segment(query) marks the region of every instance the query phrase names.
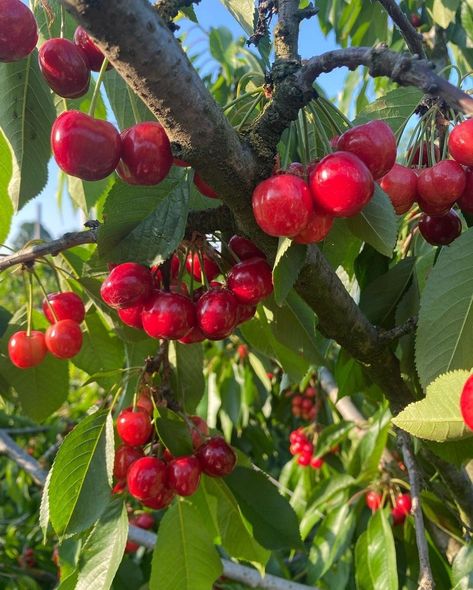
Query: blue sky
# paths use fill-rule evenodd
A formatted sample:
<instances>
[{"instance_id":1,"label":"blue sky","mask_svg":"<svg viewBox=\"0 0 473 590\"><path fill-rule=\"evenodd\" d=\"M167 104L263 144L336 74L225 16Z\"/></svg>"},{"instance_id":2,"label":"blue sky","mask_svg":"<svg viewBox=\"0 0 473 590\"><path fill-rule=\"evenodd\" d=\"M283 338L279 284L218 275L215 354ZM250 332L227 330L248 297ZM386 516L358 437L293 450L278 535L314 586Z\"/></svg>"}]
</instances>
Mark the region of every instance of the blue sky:
<instances>
[{"instance_id":1,"label":"blue sky","mask_svg":"<svg viewBox=\"0 0 473 590\"><path fill-rule=\"evenodd\" d=\"M64 198L61 212L56 204L56 194L57 168L52 162L49 167L49 174L50 180L41 195L26 205L14 220L10 235L10 239L15 235L19 227L23 222L36 220L38 205L41 204L42 216L42 223L51 234L56 237L66 232L81 229L81 216L73 210L68 198ZM244 33L239 25L225 9L219 0L204 0L195 8L201 26L205 29L224 26L231 30L234 36L239 36ZM300 42L300 53L303 58L308 58L312 56L332 49L336 46L332 35L325 39L319 28L317 18L313 18L302 23ZM347 72L339 70L323 77L320 82L330 97L336 95ZM182 29L189 31L189 35L197 39L201 33L192 28L192 23L181 22Z\"/></svg>"}]
</instances>

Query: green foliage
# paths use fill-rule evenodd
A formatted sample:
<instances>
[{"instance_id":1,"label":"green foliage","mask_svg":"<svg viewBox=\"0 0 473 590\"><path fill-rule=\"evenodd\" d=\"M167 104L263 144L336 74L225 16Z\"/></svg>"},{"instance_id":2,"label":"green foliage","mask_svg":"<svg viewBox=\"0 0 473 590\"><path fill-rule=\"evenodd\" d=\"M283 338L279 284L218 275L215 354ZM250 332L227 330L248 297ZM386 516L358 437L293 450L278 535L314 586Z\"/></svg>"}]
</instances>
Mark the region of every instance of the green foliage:
<instances>
[{"instance_id":1,"label":"green foliage","mask_svg":"<svg viewBox=\"0 0 473 590\"><path fill-rule=\"evenodd\" d=\"M280 238L278 249L273 269L274 297L277 304L281 305L285 300L292 288L296 280L305 261L306 251L306 247L296 243L287 238Z\"/></svg>"}]
</instances>

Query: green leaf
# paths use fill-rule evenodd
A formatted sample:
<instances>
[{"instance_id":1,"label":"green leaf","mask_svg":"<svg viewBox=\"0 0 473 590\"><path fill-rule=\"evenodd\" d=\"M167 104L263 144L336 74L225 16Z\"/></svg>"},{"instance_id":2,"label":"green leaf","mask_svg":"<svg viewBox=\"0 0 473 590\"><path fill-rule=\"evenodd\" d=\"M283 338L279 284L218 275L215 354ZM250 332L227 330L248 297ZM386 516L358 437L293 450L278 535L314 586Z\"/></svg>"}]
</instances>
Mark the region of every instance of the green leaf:
<instances>
[{"instance_id":1,"label":"green leaf","mask_svg":"<svg viewBox=\"0 0 473 590\"><path fill-rule=\"evenodd\" d=\"M469 372L457 370L442 375L428 385L425 399L410 404L392 420L394 424L412 434L421 438L438 442L451 441L473 436L463 420L460 410L460 397L465 382L469 376Z\"/></svg>"},{"instance_id":2,"label":"green leaf","mask_svg":"<svg viewBox=\"0 0 473 590\"><path fill-rule=\"evenodd\" d=\"M278 306L282 305L292 288L305 261L307 247L292 241L288 238L280 238L273 270L274 297Z\"/></svg>"},{"instance_id":3,"label":"green leaf","mask_svg":"<svg viewBox=\"0 0 473 590\"><path fill-rule=\"evenodd\" d=\"M435 22L441 27L446 29L451 23L455 21L455 16L456 12L460 5L460 0L433 0L432 12L432 16Z\"/></svg>"},{"instance_id":4,"label":"green leaf","mask_svg":"<svg viewBox=\"0 0 473 590\"><path fill-rule=\"evenodd\" d=\"M416 342L416 363L421 384L424 388L439 375L457 369L470 370L473 365L473 340L471 336L473 329L473 230L470 229L464 233L447 248L442 249L436 264L431 271L422 294Z\"/></svg>"},{"instance_id":5,"label":"green leaf","mask_svg":"<svg viewBox=\"0 0 473 590\"><path fill-rule=\"evenodd\" d=\"M253 0L221 0L222 3L237 21L249 37L253 34L254 28L253 30L255 19L255 5Z\"/></svg>"},{"instance_id":6,"label":"green leaf","mask_svg":"<svg viewBox=\"0 0 473 590\"><path fill-rule=\"evenodd\" d=\"M177 397L184 407L187 413L193 413L197 407L205 392L205 381L203 373L203 368L204 356L202 344L182 344L178 342L171 342L169 356L171 365L174 369L176 378L176 391Z\"/></svg>"},{"instance_id":7,"label":"green leaf","mask_svg":"<svg viewBox=\"0 0 473 590\"><path fill-rule=\"evenodd\" d=\"M3 134L0 129L0 213L0 244L5 242L9 234L13 212L13 206L8 194L8 187L12 174L12 156L7 142Z\"/></svg>"},{"instance_id":8,"label":"green leaf","mask_svg":"<svg viewBox=\"0 0 473 590\"><path fill-rule=\"evenodd\" d=\"M74 203L87 215L91 209L95 206L97 202L104 193L109 190L114 181L111 177L97 181L84 181L78 178L70 176L67 176L67 185L69 194Z\"/></svg>"},{"instance_id":9,"label":"green leaf","mask_svg":"<svg viewBox=\"0 0 473 590\"><path fill-rule=\"evenodd\" d=\"M120 129L123 130L132 126L137 122L146 121L156 121L155 117L139 97L129 87L121 76L113 69L108 71L104 79L104 86L112 109ZM139 121L136 120L133 111L134 105L139 116Z\"/></svg>"},{"instance_id":10,"label":"green leaf","mask_svg":"<svg viewBox=\"0 0 473 590\"><path fill-rule=\"evenodd\" d=\"M236 498L242 512L246 519L253 527L253 536L264 548L271 549L300 548L301 544L297 517L289 503L263 473L244 467L237 467L235 471L224 479ZM273 515L278 515L277 519Z\"/></svg>"},{"instance_id":11,"label":"green leaf","mask_svg":"<svg viewBox=\"0 0 473 590\"><path fill-rule=\"evenodd\" d=\"M155 422L157 431L160 438L164 445L170 450L173 455L178 456L191 454L193 449L191 437L188 426L184 420L177 414L168 408L159 407Z\"/></svg>"},{"instance_id":12,"label":"green leaf","mask_svg":"<svg viewBox=\"0 0 473 590\"><path fill-rule=\"evenodd\" d=\"M367 531L367 554L366 556L374 590L398 590L398 578L396 562L396 554L392 529L384 510L377 510L370 519Z\"/></svg>"},{"instance_id":13,"label":"green leaf","mask_svg":"<svg viewBox=\"0 0 473 590\"><path fill-rule=\"evenodd\" d=\"M25 59L10 63L0 63L0 126L11 150L13 170L8 192L16 211L40 193L46 184L48 176L48 164L50 157L50 131L56 115L50 90L40 74L38 63L38 55L36 50Z\"/></svg>"},{"instance_id":14,"label":"green leaf","mask_svg":"<svg viewBox=\"0 0 473 590\"><path fill-rule=\"evenodd\" d=\"M356 581L356 586L357 590L374 590L374 589L369 568L369 563L367 558L368 554L368 532L364 531L358 538L355 548L355 567L354 569Z\"/></svg>"},{"instance_id":15,"label":"green leaf","mask_svg":"<svg viewBox=\"0 0 473 590\"><path fill-rule=\"evenodd\" d=\"M452 566L452 580L453 590L470 590L473 586L473 545L471 542L470 544L463 546L457 554Z\"/></svg>"},{"instance_id":16,"label":"green leaf","mask_svg":"<svg viewBox=\"0 0 473 590\"><path fill-rule=\"evenodd\" d=\"M315 451L318 456L322 456L329 452L334 447L347 438L348 435L354 427L354 423L342 421L342 422L336 424L332 424L324 428L318 437Z\"/></svg>"},{"instance_id":17,"label":"green leaf","mask_svg":"<svg viewBox=\"0 0 473 590\"><path fill-rule=\"evenodd\" d=\"M45 543L47 538L48 525L50 520L49 505L49 490L50 482L52 471L50 470L47 475L45 483L43 488L39 516L39 522L41 529L43 533L43 543Z\"/></svg>"},{"instance_id":18,"label":"green leaf","mask_svg":"<svg viewBox=\"0 0 473 590\"><path fill-rule=\"evenodd\" d=\"M151 575L149 586L161 590L209 590L214 582L222 574L222 565L212 539L197 510L190 504L184 500L180 500L167 510L160 524L159 533L152 558Z\"/></svg>"},{"instance_id":19,"label":"green leaf","mask_svg":"<svg viewBox=\"0 0 473 590\"><path fill-rule=\"evenodd\" d=\"M473 460L473 437L470 438L444 442L441 443L432 441L426 441L424 444L434 453L448 462L460 467L469 461Z\"/></svg>"},{"instance_id":20,"label":"green leaf","mask_svg":"<svg viewBox=\"0 0 473 590\"><path fill-rule=\"evenodd\" d=\"M61 537L69 536L87 529L101 516L109 502L114 458L113 422L110 414L106 411L99 411L82 420L65 439L55 459L52 469L49 493L50 520L57 534Z\"/></svg>"},{"instance_id":21,"label":"green leaf","mask_svg":"<svg viewBox=\"0 0 473 590\"><path fill-rule=\"evenodd\" d=\"M351 458L348 469L349 473L358 478L358 482L367 482L376 477L379 467L379 463L386 444L391 423L391 415L389 411L381 408L374 417L372 424L358 443Z\"/></svg>"}]
</instances>

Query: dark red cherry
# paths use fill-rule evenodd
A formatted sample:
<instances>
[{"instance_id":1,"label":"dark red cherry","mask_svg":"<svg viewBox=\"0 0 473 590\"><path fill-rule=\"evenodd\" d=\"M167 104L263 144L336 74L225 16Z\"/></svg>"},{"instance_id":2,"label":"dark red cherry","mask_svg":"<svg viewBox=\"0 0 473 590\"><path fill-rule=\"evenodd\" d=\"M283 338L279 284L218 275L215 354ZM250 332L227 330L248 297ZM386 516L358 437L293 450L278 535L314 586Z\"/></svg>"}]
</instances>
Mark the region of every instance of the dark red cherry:
<instances>
[{"instance_id":1,"label":"dark red cherry","mask_svg":"<svg viewBox=\"0 0 473 590\"><path fill-rule=\"evenodd\" d=\"M170 276L171 282L172 282L178 279L180 268L180 260L178 254L173 254L171 259ZM161 288L163 281L162 264L160 265L155 265L151 267L151 272L154 279L154 283L156 288Z\"/></svg>"},{"instance_id":2,"label":"dark red cherry","mask_svg":"<svg viewBox=\"0 0 473 590\"><path fill-rule=\"evenodd\" d=\"M53 154L59 167L68 174L82 179L91 181L103 179L114 171L120 158L121 144L120 135L114 126L106 121L95 119L84 113L72 110L62 113L53 124L51 135L51 142Z\"/></svg>"},{"instance_id":3,"label":"dark red cherry","mask_svg":"<svg viewBox=\"0 0 473 590\"><path fill-rule=\"evenodd\" d=\"M125 480L129 467L137 460L143 457L143 452L141 449L135 448L126 445L122 445L115 451L114 468L113 474L115 478L119 480Z\"/></svg>"},{"instance_id":4,"label":"dark red cherry","mask_svg":"<svg viewBox=\"0 0 473 590\"><path fill-rule=\"evenodd\" d=\"M466 175L461 165L452 160L442 160L433 166L422 171L418 178L417 187L420 207L427 212L433 212L431 208L440 209L450 208L465 190L466 182Z\"/></svg>"},{"instance_id":5,"label":"dark red cherry","mask_svg":"<svg viewBox=\"0 0 473 590\"><path fill-rule=\"evenodd\" d=\"M135 516L130 520L130 524L142 529L149 530L153 528L155 524L155 520L151 514L147 513L142 513L142 514Z\"/></svg>"},{"instance_id":6,"label":"dark red cherry","mask_svg":"<svg viewBox=\"0 0 473 590\"><path fill-rule=\"evenodd\" d=\"M369 490L366 494L365 496L365 500L366 506L374 512L380 508L382 503L382 495L377 492L373 490Z\"/></svg>"},{"instance_id":7,"label":"dark red cherry","mask_svg":"<svg viewBox=\"0 0 473 590\"><path fill-rule=\"evenodd\" d=\"M48 327L45 334L45 341L49 352L58 358L63 359L68 359L73 357L78 354L82 346L83 337L80 325L76 322L69 319L65 319L57 322Z\"/></svg>"},{"instance_id":8,"label":"dark red cherry","mask_svg":"<svg viewBox=\"0 0 473 590\"><path fill-rule=\"evenodd\" d=\"M252 258L241 262L233 266L227 276L227 284L229 288L234 294L237 300L244 305L255 305L262 300L271 294L273 290L272 273L271 268L267 262L260 258Z\"/></svg>"},{"instance_id":9,"label":"dark red cherry","mask_svg":"<svg viewBox=\"0 0 473 590\"><path fill-rule=\"evenodd\" d=\"M435 246L447 245L454 241L461 233L462 228L460 219L455 211L452 209L442 216L430 216L424 213L421 217L419 223L419 228L420 232L426 241Z\"/></svg>"},{"instance_id":10,"label":"dark red cherry","mask_svg":"<svg viewBox=\"0 0 473 590\"><path fill-rule=\"evenodd\" d=\"M119 436L124 443L130 446L141 446L147 443L152 433L153 428L149 414L142 407L136 407L134 411L131 406L121 411L117 419L117 431Z\"/></svg>"},{"instance_id":11,"label":"dark red cherry","mask_svg":"<svg viewBox=\"0 0 473 590\"><path fill-rule=\"evenodd\" d=\"M143 329L142 316L143 304L139 304L134 306L123 308L117 310L118 315L124 324L130 327L141 330Z\"/></svg>"},{"instance_id":12,"label":"dark red cherry","mask_svg":"<svg viewBox=\"0 0 473 590\"><path fill-rule=\"evenodd\" d=\"M337 149L355 154L367 167L370 171L374 179L378 179L388 173L395 163L397 151L396 139L394 134L389 125L383 121L379 120L374 120L364 124L360 125L347 130L340 136L337 142Z\"/></svg>"},{"instance_id":13,"label":"dark red cherry","mask_svg":"<svg viewBox=\"0 0 473 590\"><path fill-rule=\"evenodd\" d=\"M466 185L461 197L456 201L462 212L472 215L473 213L473 169L470 168L465 169L466 181Z\"/></svg>"},{"instance_id":14,"label":"dark red cherry","mask_svg":"<svg viewBox=\"0 0 473 590\"><path fill-rule=\"evenodd\" d=\"M316 209L334 217L350 217L359 213L372 197L374 189L373 177L363 162L355 155L349 152L339 151L324 157L312 171L309 177L309 184Z\"/></svg>"},{"instance_id":15,"label":"dark red cherry","mask_svg":"<svg viewBox=\"0 0 473 590\"><path fill-rule=\"evenodd\" d=\"M394 507L391 511L391 516L393 521L393 525L397 526L403 524L406 518L406 514L401 510L398 508Z\"/></svg>"},{"instance_id":16,"label":"dark red cherry","mask_svg":"<svg viewBox=\"0 0 473 590\"><path fill-rule=\"evenodd\" d=\"M27 5L20 0L0 0L0 62L13 62L23 59L29 55L34 49L38 40L38 35L37 24L34 15Z\"/></svg>"},{"instance_id":17,"label":"dark red cherry","mask_svg":"<svg viewBox=\"0 0 473 590\"><path fill-rule=\"evenodd\" d=\"M186 336L196 324L194 303L186 296L178 293L159 291L148 301L144 307L142 315L143 328L148 335L154 338L178 340Z\"/></svg>"},{"instance_id":18,"label":"dark red cherry","mask_svg":"<svg viewBox=\"0 0 473 590\"><path fill-rule=\"evenodd\" d=\"M319 242L325 239L329 232L333 224L333 217L313 210L310 215L308 223L300 233L293 238L294 243L307 244Z\"/></svg>"},{"instance_id":19,"label":"dark red cherry","mask_svg":"<svg viewBox=\"0 0 473 590\"><path fill-rule=\"evenodd\" d=\"M407 515L409 514L412 508L412 500L410 494L405 493L407 494L401 494L396 498L396 502L394 508Z\"/></svg>"},{"instance_id":20,"label":"dark red cherry","mask_svg":"<svg viewBox=\"0 0 473 590\"><path fill-rule=\"evenodd\" d=\"M412 25L416 28L420 27L422 24L422 20L418 13L414 13L416 12L410 14L410 21Z\"/></svg>"},{"instance_id":21,"label":"dark red cherry","mask_svg":"<svg viewBox=\"0 0 473 590\"><path fill-rule=\"evenodd\" d=\"M199 485L201 472L202 471L199 460L195 456L192 455L188 456L184 456L174 459L169 463L167 468L168 486L180 496L189 496L196 492Z\"/></svg>"},{"instance_id":22,"label":"dark red cherry","mask_svg":"<svg viewBox=\"0 0 473 590\"><path fill-rule=\"evenodd\" d=\"M232 251L240 260L244 260L255 257L260 257L266 259L266 255L250 240L242 236L239 235L235 235L230 238L228 245Z\"/></svg>"},{"instance_id":23,"label":"dark red cherry","mask_svg":"<svg viewBox=\"0 0 473 590\"><path fill-rule=\"evenodd\" d=\"M417 174L410 168L395 163L391 170L384 176L380 180L380 185L384 192L388 195L397 214L401 215L407 212L415 202L417 195Z\"/></svg>"},{"instance_id":24,"label":"dark red cherry","mask_svg":"<svg viewBox=\"0 0 473 590\"><path fill-rule=\"evenodd\" d=\"M90 71L83 52L72 42L63 38L55 38L47 40L40 48L38 56L40 69L46 81L52 90L61 97L68 98L77 98L82 96L87 93L90 81Z\"/></svg>"},{"instance_id":25,"label":"dark red cherry","mask_svg":"<svg viewBox=\"0 0 473 590\"><path fill-rule=\"evenodd\" d=\"M468 428L473 431L473 376L470 376L465 383L461 394L460 401L460 408L463 419Z\"/></svg>"},{"instance_id":26,"label":"dark red cherry","mask_svg":"<svg viewBox=\"0 0 473 590\"><path fill-rule=\"evenodd\" d=\"M93 41L84 28L80 26L78 26L75 31L73 39L76 46L80 48L84 54L89 67L93 71L100 72L105 57L103 53ZM111 64L108 64L107 69L112 68Z\"/></svg>"},{"instance_id":27,"label":"dark red cherry","mask_svg":"<svg viewBox=\"0 0 473 590\"><path fill-rule=\"evenodd\" d=\"M137 499L145 502L152 501L160 496L166 488L166 481L167 477L166 468L166 464L161 460L155 457L143 457L134 462L129 469L127 475L127 484L130 494Z\"/></svg>"},{"instance_id":28,"label":"dark red cherry","mask_svg":"<svg viewBox=\"0 0 473 590\"><path fill-rule=\"evenodd\" d=\"M310 465L313 469L317 470L322 468L325 463L325 461L323 457L319 457L313 456L310 461Z\"/></svg>"},{"instance_id":29,"label":"dark red cherry","mask_svg":"<svg viewBox=\"0 0 473 590\"><path fill-rule=\"evenodd\" d=\"M193 344L203 342L206 338L205 334L201 330L198 326L194 326L188 334L182 338L179 339L179 342L183 344Z\"/></svg>"},{"instance_id":30,"label":"dark red cherry","mask_svg":"<svg viewBox=\"0 0 473 590\"><path fill-rule=\"evenodd\" d=\"M102 285L100 290L101 296L105 303L114 308L126 308L138 305L142 305L146 302L150 295L152 290L152 276L150 270L146 267L136 263L129 262L118 265L112 270Z\"/></svg>"},{"instance_id":31,"label":"dark red cherry","mask_svg":"<svg viewBox=\"0 0 473 590\"><path fill-rule=\"evenodd\" d=\"M209 434L209 428L205 420L200 417L201 416L193 415L188 417L193 423L194 427L191 429L191 433L193 448L196 449L200 448L205 441Z\"/></svg>"},{"instance_id":32,"label":"dark red cherry","mask_svg":"<svg viewBox=\"0 0 473 590\"><path fill-rule=\"evenodd\" d=\"M168 487L166 485L159 494L151 498L141 501L146 506L156 510L164 509L171 503L175 496L175 492Z\"/></svg>"},{"instance_id":33,"label":"dark red cherry","mask_svg":"<svg viewBox=\"0 0 473 590\"><path fill-rule=\"evenodd\" d=\"M131 185L158 185L167 175L172 165L172 156L169 139L163 127L157 121L139 123L121 133L122 146L121 159L117 168L117 172L121 179Z\"/></svg>"},{"instance_id":34,"label":"dark red cherry","mask_svg":"<svg viewBox=\"0 0 473 590\"><path fill-rule=\"evenodd\" d=\"M198 449L197 454L203 472L212 477L222 477L228 475L234 470L237 459L236 455L232 447L228 445L224 439L220 437L213 437Z\"/></svg>"},{"instance_id":35,"label":"dark red cherry","mask_svg":"<svg viewBox=\"0 0 473 590\"><path fill-rule=\"evenodd\" d=\"M201 264L199 254L196 252L190 252L187 257L185 263L187 272L194 277L195 280L199 282L203 282ZM216 262L212 259L203 251L202 255L204 267L203 271L209 282L216 278L220 274L220 270Z\"/></svg>"},{"instance_id":36,"label":"dark red cherry","mask_svg":"<svg viewBox=\"0 0 473 590\"><path fill-rule=\"evenodd\" d=\"M256 305L246 305L239 302L237 310L237 326L253 318L256 313L257 308Z\"/></svg>"},{"instance_id":37,"label":"dark red cherry","mask_svg":"<svg viewBox=\"0 0 473 590\"><path fill-rule=\"evenodd\" d=\"M196 305L196 310L197 324L205 336L212 340L219 340L228 336L233 330L237 323L237 311L238 303L233 293L229 289L223 288L218 288L210 290L199 299Z\"/></svg>"},{"instance_id":38,"label":"dark red cherry","mask_svg":"<svg viewBox=\"0 0 473 590\"><path fill-rule=\"evenodd\" d=\"M44 299L42 306L44 314L50 323L54 323L57 319L58 321L68 319L72 320L79 324L84 320L85 314L85 308L81 299L76 293L68 291L69 292L59 292L48 294L47 298L48 302ZM51 308L53 309L56 319L54 317Z\"/></svg>"},{"instance_id":39,"label":"dark red cherry","mask_svg":"<svg viewBox=\"0 0 473 590\"><path fill-rule=\"evenodd\" d=\"M263 181L255 188L252 198L253 211L256 221L263 231L272 236L281 236L292 237L300 232L307 224L312 208L312 202L310 192L305 181L298 177L291 174L278 174Z\"/></svg>"},{"instance_id":40,"label":"dark red cherry","mask_svg":"<svg viewBox=\"0 0 473 590\"><path fill-rule=\"evenodd\" d=\"M43 332L32 330L29 337L26 331L20 331L13 334L10 338L8 344L8 351L9 357L12 363L19 368L25 369L39 365L44 359L47 353L47 349L45 341L45 337Z\"/></svg>"},{"instance_id":41,"label":"dark red cherry","mask_svg":"<svg viewBox=\"0 0 473 590\"><path fill-rule=\"evenodd\" d=\"M193 181L196 187L201 194L209 198L215 199L219 199L217 192L209 185L205 182L197 172L195 172Z\"/></svg>"},{"instance_id":42,"label":"dark red cherry","mask_svg":"<svg viewBox=\"0 0 473 590\"><path fill-rule=\"evenodd\" d=\"M454 127L449 136L448 145L449 153L457 162L466 166L473 166L473 119L468 119Z\"/></svg>"},{"instance_id":43,"label":"dark red cherry","mask_svg":"<svg viewBox=\"0 0 473 590\"><path fill-rule=\"evenodd\" d=\"M426 167L434 164L440 160L440 150L438 146L434 145L433 153L434 159L432 162L432 152L431 145L424 142L422 145L422 151L420 145L412 146L407 152L407 159L411 161L411 167Z\"/></svg>"}]
</instances>

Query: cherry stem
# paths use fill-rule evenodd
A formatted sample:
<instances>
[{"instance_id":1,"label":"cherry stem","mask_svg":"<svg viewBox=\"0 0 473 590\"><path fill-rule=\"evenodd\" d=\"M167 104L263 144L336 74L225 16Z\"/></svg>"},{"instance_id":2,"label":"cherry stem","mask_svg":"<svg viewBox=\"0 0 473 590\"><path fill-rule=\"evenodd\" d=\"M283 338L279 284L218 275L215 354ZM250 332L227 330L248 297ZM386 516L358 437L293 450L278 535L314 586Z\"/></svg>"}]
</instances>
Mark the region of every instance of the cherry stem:
<instances>
[{"instance_id":1,"label":"cherry stem","mask_svg":"<svg viewBox=\"0 0 473 590\"><path fill-rule=\"evenodd\" d=\"M100 88L106 71L109 63L108 59L104 58L99 74L97 78L95 87L91 102L90 107L88 112L89 116L94 117L95 113L96 106L100 92Z\"/></svg>"},{"instance_id":2,"label":"cherry stem","mask_svg":"<svg viewBox=\"0 0 473 590\"><path fill-rule=\"evenodd\" d=\"M60 38L64 38L65 34L65 10L63 5L61 5L60 10L60 16L61 20L60 27Z\"/></svg>"},{"instance_id":3,"label":"cherry stem","mask_svg":"<svg viewBox=\"0 0 473 590\"><path fill-rule=\"evenodd\" d=\"M37 273L36 273L32 268L31 273L35 278L36 279L43 294L45 298L46 303L53 317L55 323L58 322L58 318L49 300L47 291L45 289Z\"/></svg>"},{"instance_id":4,"label":"cherry stem","mask_svg":"<svg viewBox=\"0 0 473 590\"><path fill-rule=\"evenodd\" d=\"M207 276L205 272L204 259L203 254L201 249L199 248L197 251L198 256L201 268L201 281L205 286L208 291L209 289L209 284ZM192 261L193 267L194 265L194 258L193 256Z\"/></svg>"},{"instance_id":5,"label":"cherry stem","mask_svg":"<svg viewBox=\"0 0 473 590\"><path fill-rule=\"evenodd\" d=\"M33 299L33 290L32 275L28 273L28 295L27 318L27 337L30 337L32 329L32 321Z\"/></svg>"},{"instance_id":6,"label":"cherry stem","mask_svg":"<svg viewBox=\"0 0 473 590\"><path fill-rule=\"evenodd\" d=\"M142 122L140 114L138 110L138 108L135 94L134 93L127 84L127 90L130 101L130 103L133 114L135 121L137 124L141 122Z\"/></svg>"}]
</instances>

